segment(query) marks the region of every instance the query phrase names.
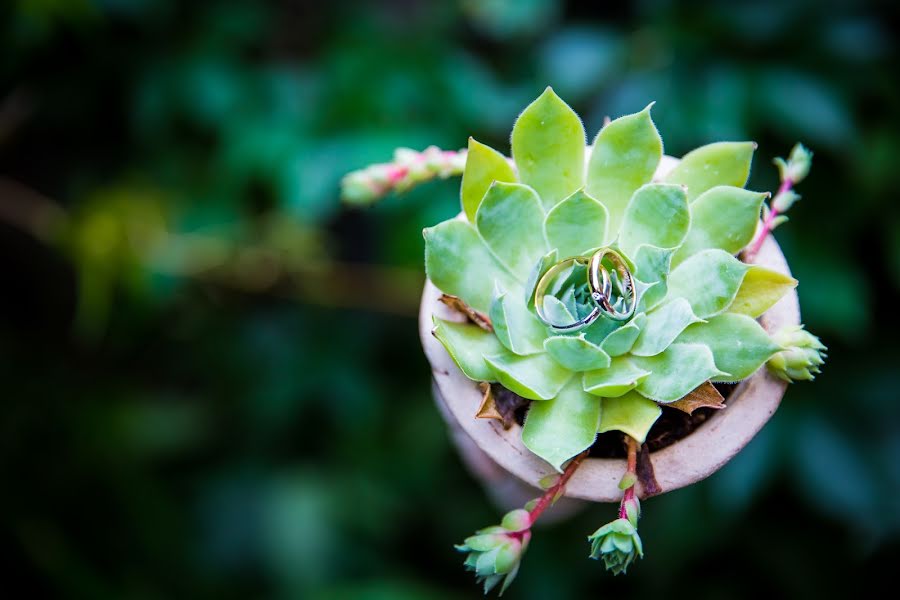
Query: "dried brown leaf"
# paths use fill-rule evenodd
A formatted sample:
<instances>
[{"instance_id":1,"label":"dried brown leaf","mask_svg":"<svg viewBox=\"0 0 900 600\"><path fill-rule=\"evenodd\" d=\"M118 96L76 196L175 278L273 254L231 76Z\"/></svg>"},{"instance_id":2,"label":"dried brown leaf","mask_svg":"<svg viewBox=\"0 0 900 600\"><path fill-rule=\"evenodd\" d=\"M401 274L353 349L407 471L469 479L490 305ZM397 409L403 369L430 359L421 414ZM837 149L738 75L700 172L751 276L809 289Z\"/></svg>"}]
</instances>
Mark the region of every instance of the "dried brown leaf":
<instances>
[{"instance_id":1,"label":"dried brown leaf","mask_svg":"<svg viewBox=\"0 0 900 600\"><path fill-rule=\"evenodd\" d=\"M526 405L529 401L497 384L492 384L482 381L479 386L483 394L482 402L476 413L476 418L496 419L503 425L504 429L509 429L515 422L515 414L518 409Z\"/></svg>"},{"instance_id":2,"label":"dried brown leaf","mask_svg":"<svg viewBox=\"0 0 900 600\"><path fill-rule=\"evenodd\" d=\"M675 408L690 415L699 408L704 408L720 409L725 408L724 399L717 389L709 382L704 383L682 398L665 406Z\"/></svg>"},{"instance_id":3,"label":"dried brown leaf","mask_svg":"<svg viewBox=\"0 0 900 600\"><path fill-rule=\"evenodd\" d=\"M485 314L472 308L466 304L463 300L456 296L446 294L442 294L439 300L452 309L466 316L468 320L486 331L493 332L493 327L489 317Z\"/></svg>"},{"instance_id":4,"label":"dried brown leaf","mask_svg":"<svg viewBox=\"0 0 900 600\"><path fill-rule=\"evenodd\" d=\"M645 497L653 496L662 492L662 490L655 478L655 472L651 461L650 452L647 444L643 444L641 449L637 456L637 461L636 470L637 478L641 485Z\"/></svg>"}]
</instances>

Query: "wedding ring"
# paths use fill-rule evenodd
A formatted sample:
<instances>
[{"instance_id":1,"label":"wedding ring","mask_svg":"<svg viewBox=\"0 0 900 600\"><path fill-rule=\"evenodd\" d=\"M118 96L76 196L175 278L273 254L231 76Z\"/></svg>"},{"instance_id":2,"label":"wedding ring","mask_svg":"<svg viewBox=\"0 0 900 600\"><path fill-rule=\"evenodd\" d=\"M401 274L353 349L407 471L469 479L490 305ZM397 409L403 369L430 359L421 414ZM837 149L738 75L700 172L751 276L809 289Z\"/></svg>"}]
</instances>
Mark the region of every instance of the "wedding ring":
<instances>
[{"instance_id":1,"label":"wedding ring","mask_svg":"<svg viewBox=\"0 0 900 600\"><path fill-rule=\"evenodd\" d=\"M603 248L590 255L567 258L555 264L542 275L535 288L534 306L539 319L553 330L564 332L576 331L589 325L602 316L618 321L626 320L633 316L637 302L633 278L623 257L613 249ZM558 277L568 269L586 267L586 282L593 308L585 316L568 315L569 319L560 320L558 314L553 316L548 314L545 298ZM619 299L613 302L614 283L613 277L604 262L612 268L617 278L616 283L620 289Z\"/></svg>"},{"instance_id":2,"label":"wedding ring","mask_svg":"<svg viewBox=\"0 0 900 600\"><path fill-rule=\"evenodd\" d=\"M596 304L602 308L608 318L618 321L628 320L633 316L637 303L636 291L633 277L623 257L617 252L608 248L602 248L591 256L588 271L589 284L592 298ZM613 287L609 270L603 265L603 261L607 261L618 275L618 286L622 294L619 301L615 303L611 302L611 291ZM617 308L620 303L621 307Z\"/></svg>"},{"instance_id":3,"label":"wedding ring","mask_svg":"<svg viewBox=\"0 0 900 600\"><path fill-rule=\"evenodd\" d=\"M580 318L576 316L569 315L574 321L561 321L548 314L545 304L545 298L551 286L563 272L574 267L588 267L591 259L587 256L579 256L562 260L551 267L539 280L535 289L535 307L537 315L546 325L557 331L574 331L585 327L597 319L601 314L603 310L596 302L591 311L586 315ZM598 288L611 293L611 280L608 288ZM587 279L590 280L589 273Z\"/></svg>"}]
</instances>

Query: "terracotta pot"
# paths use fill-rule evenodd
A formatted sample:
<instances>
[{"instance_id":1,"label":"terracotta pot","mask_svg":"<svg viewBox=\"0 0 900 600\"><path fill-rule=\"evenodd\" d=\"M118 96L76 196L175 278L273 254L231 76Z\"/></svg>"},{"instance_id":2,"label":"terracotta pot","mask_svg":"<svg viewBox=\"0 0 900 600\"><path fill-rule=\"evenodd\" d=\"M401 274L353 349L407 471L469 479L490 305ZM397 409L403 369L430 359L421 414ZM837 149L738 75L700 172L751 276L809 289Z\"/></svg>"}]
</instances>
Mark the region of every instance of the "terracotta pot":
<instances>
[{"instance_id":1,"label":"terracotta pot","mask_svg":"<svg viewBox=\"0 0 900 600\"><path fill-rule=\"evenodd\" d=\"M478 384L466 378L431 332L433 327L432 316L453 320L464 319L439 301L441 292L428 280L423 293L420 310L420 334L425 353L432 367L435 399L453 433L454 440L469 468L486 486L494 500L504 508L514 507L535 496L539 480L553 471L550 466L527 449L521 439L521 427L516 424L506 431L496 420L474 418L482 397ZM687 486L713 474L744 448L775 412L785 392L786 384L762 369L740 383L727 400L727 407L717 412L686 437L650 455L662 493ZM618 502L622 495L617 485L626 468L625 460L591 458L584 461L566 487L566 497L599 502ZM784 326L800 324L799 306L796 291L791 291L760 318L761 325L771 333ZM771 235L763 245L754 262L789 275L788 263ZM644 495L639 485L638 494Z\"/></svg>"}]
</instances>

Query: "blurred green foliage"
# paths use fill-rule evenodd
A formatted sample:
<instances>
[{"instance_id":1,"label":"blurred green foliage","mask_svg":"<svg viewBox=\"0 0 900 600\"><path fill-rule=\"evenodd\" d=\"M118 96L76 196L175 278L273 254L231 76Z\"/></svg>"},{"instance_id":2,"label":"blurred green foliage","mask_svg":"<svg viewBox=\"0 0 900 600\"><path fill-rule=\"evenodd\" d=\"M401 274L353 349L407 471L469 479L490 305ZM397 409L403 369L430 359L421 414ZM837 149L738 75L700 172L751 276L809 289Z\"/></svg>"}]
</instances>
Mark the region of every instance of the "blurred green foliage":
<instances>
[{"instance_id":1,"label":"blurred green foliage","mask_svg":"<svg viewBox=\"0 0 900 600\"><path fill-rule=\"evenodd\" d=\"M267 597L326 598L451 598L477 594L451 545L498 514L458 460L430 398L428 368L419 348L415 319L423 243L420 230L458 211L458 182L437 182L365 211L343 209L337 200L340 175L371 162L388 160L395 146L464 148L468 134L501 149L515 112L549 83L585 117L587 130L655 100L654 116L672 155L716 139L753 139L761 144L749 188L772 189L778 180L770 161L801 140L816 151L814 168L778 237L799 280L804 321L830 346L829 364L815 383L792 386L778 415L745 452L705 483L646 502L642 532L649 555L624 578L611 579L589 560L584 534L606 519L609 507L594 507L566 524L537 532L511 597L538 598L610 594L728 597L840 595L889 578L900 551L900 406L896 309L900 284L900 206L894 201L900 152L895 2L760 0L599 4L538 0L349 2L117 0L13 0L0 7L0 241L4 260L0 352L3 416L0 420L0 548L8 590L76 598Z\"/></svg>"}]
</instances>

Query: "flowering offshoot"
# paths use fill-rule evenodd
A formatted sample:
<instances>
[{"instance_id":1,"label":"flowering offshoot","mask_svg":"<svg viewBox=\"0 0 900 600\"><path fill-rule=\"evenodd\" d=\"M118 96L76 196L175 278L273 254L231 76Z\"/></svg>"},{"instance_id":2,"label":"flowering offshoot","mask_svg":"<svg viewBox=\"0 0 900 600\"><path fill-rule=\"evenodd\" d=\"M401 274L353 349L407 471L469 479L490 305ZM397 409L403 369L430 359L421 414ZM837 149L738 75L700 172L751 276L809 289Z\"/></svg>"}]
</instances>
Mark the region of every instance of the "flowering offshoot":
<instances>
[{"instance_id":1,"label":"flowering offshoot","mask_svg":"<svg viewBox=\"0 0 900 600\"><path fill-rule=\"evenodd\" d=\"M455 549L468 554L464 564L467 569L475 572L477 581L483 585L486 594L502 582L500 594L504 592L516 577L522 557L527 547L531 537L530 527L532 522L528 511L519 508L506 514L500 525L479 530L476 534L467 538L461 545L457 545Z\"/></svg>"},{"instance_id":2,"label":"flowering offshoot","mask_svg":"<svg viewBox=\"0 0 900 600\"><path fill-rule=\"evenodd\" d=\"M813 153L801 144L797 143L792 150L788 159L779 158L773 159L780 173L781 185L769 205L763 205L762 210L763 225L744 256L749 263L759 251L766 237L775 229L789 220L785 213L802 197L793 190L794 186L807 177L811 167Z\"/></svg>"},{"instance_id":3,"label":"flowering offshoot","mask_svg":"<svg viewBox=\"0 0 900 600\"><path fill-rule=\"evenodd\" d=\"M603 561L606 569L616 574L625 573L629 565L638 557L643 558L642 543L636 527L628 518L620 518L603 526L587 538L591 543L591 558Z\"/></svg>"},{"instance_id":4,"label":"flowering offshoot","mask_svg":"<svg viewBox=\"0 0 900 600\"><path fill-rule=\"evenodd\" d=\"M395 152L393 162L376 164L347 174L341 182L341 193L343 202L360 205L371 204L392 192L404 192L418 184L437 178L444 179L462 174L466 160L466 151L445 151L435 146L430 146L420 153L407 148L398 148Z\"/></svg>"},{"instance_id":5,"label":"flowering offshoot","mask_svg":"<svg viewBox=\"0 0 900 600\"><path fill-rule=\"evenodd\" d=\"M820 371L820 367L824 362L826 346L822 344L818 337L806 331L802 325L784 327L773 336L773 340L785 349L773 356L767 363L768 368L773 374L787 382L813 380Z\"/></svg>"}]
</instances>

